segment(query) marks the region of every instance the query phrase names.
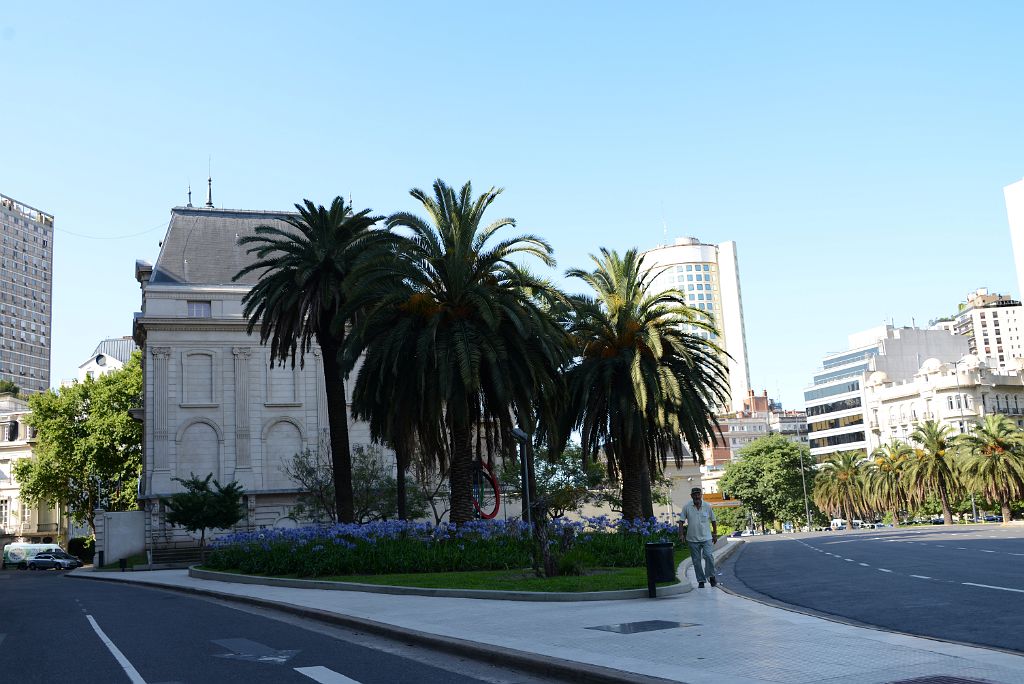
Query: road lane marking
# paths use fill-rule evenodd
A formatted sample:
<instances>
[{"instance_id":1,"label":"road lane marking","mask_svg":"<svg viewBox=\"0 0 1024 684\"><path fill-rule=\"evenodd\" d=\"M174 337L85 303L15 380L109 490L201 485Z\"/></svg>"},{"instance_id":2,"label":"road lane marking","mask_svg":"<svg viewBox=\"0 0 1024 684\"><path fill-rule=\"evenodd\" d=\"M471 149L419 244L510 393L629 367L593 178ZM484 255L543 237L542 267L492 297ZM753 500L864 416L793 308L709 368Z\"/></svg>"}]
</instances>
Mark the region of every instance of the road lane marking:
<instances>
[{"instance_id":1,"label":"road lane marking","mask_svg":"<svg viewBox=\"0 0 1024 684\"><path fill-rule=\"evenodd\" d=\"M100 639L112 654L128 676L132 684L146 684L144 679L123 654L106 635L91 615L85 616Z\"/></svg>"},{"instance_id":2,"label":"road lane marking","mask_svg":"<svg viewBox=\"0 0 1024 684\"><path fill-rule=\"evenodd\" d=\"M887 573L892 573L893 571L888 569L882 568L878 568L879 571Z\"/></svg>"},{"instance_id":3,"label":"road lane marking","mask_svg":"<svg viewBox=\"0 0 1024 684\"><path fill-rule=\"evenodd\" d=\"M957 547L958 550L967 550L966 547Z\"/></svg>"},{"instance_id":4,"label":"road lane marking","mask_svg":"<svg viewBox=\"0 0 1024 684\"><path fill-rule=\"evenodd\" d=\"M995 551L993 550L984 550L983 548L982 552L991 553L995 553Z\"/></svg>"},{"instance_id":5,"label":"road lane marking","mask_svg":"<svg viewBox=\"0 0 1024 684\"><path fill-rule=\"evenodd\" d=\"M932 577L913 574L912 573L911 577L922 579L932 579L930 578Z\"/></svg>"},{"instance_id":6,"label":"road lane marking","mask_svg":"<svg viewBox=\"0 0 1024 684\"><path fill-rule=\"evenodd\" d=\"M862 562L858 565L865 567L870 567L869 564L863 563Z\"/></svg>"},{"instance_id":7,"label":"road lane marking","mask_svg":"<svg viewBox=\"0 0 1024 684\"><path fill-rule=\"evenodd\" d=\"M963 585L985 588L1014 592L1019 593L1024 593L1024 590L1020 589L1010 588L991 585L982 584L967 582L962 582Z\"/></svg>"},{"instance_id":8,"label":"road lane marking","mask_svg":"<svg viewBox=\"0 0 1024 684\"><path fill-rule=\"evenodd\" d=\"M321 684L360 684L360 683L325 667L321 666L294 668L295 671Z\"/></svg>"},{"instance_id":9,"label":"road lane marking","mask_svg":"<svg viewBox=\"0 0 1024 684\"><path fill-rule=\"evenodd\" d=\"M850 562L854 562L854 559L846 558L844 558L845 561Z\"/></svg>"}]
</instances>

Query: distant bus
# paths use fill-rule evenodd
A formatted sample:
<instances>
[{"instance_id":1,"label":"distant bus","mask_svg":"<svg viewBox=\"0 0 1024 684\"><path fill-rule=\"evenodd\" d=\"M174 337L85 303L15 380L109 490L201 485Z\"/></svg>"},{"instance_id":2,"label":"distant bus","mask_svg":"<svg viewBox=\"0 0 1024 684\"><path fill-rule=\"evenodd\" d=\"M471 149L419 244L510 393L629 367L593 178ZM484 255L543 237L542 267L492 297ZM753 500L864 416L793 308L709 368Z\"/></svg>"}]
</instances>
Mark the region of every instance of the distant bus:
<instances>
[{"instance_id":1,"label":"distant bus","mask_svg":"<svg viewBox=\"0 0 1024 684\"><path fill-rule=\"evenodd\" d=\"M23 568L27 567L27 561L40 553L57 550L62 550L58 544L16 543L7 544L3 547L2 560L0 563L0 569L4 569L8 566Z\"/></svg>"}]
</instances>

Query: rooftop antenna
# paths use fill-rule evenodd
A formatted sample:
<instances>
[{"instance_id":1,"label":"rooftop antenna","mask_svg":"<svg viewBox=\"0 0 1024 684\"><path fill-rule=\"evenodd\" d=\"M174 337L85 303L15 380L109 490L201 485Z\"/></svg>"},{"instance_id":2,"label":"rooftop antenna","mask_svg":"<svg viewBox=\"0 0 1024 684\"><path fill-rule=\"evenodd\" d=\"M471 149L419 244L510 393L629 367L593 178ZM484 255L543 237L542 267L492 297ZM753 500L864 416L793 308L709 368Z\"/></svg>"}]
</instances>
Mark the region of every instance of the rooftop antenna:
<instances>
[{"instance_id":1,"label":"rooftop antenna","mask_svg":"<svg viewBox=\"0 0 1024 684\"><path fill-rule=\"evenodd\" d=\"M205 206L208 208L213 208L214 206L212 200L212 166L211 161L208 157L208 189L206 202Z\"/></svg>"},{"instance_id":2,"label":"rooftop antenna","mask_svg":"<svg viewBox=\"0 0 1024 684\"><path fill-rule=\"evenodd\" d=\"M192 207L191 190L190 184L189 183L187 192L188 198L187 207Z\"/></svg>"}]
</instances>

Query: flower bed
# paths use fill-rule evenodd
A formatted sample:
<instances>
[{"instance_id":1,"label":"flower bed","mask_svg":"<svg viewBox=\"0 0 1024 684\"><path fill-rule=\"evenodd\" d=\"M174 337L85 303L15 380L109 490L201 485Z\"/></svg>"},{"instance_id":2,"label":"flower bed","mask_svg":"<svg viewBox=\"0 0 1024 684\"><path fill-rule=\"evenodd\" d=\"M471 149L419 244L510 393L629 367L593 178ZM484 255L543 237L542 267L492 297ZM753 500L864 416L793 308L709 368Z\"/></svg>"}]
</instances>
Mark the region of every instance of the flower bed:
<instances>
[{"instance_id":1,"label":"flower bed","mask_svg":"<svg viewBox=\"0 0 1024 684\"><path fill-rule=\"evenodd\" d=\"M270 529L232 534L216 540L207 556L206 567L262 575L292 575L302 577L512 569L530 567L535 542L529 534L529 527L521 521L472 521L459 526L444 524L436 527L425 523L390 521L362 525L344 524L286 529ZM644 565L644 542L676 541L677 529L674 524L658 520L612 521L603 516L576 521L556 520L548 524L547 536L556 553L569 553L583 557L591 567L637 567Z\"/></svg>"}]
</instances>

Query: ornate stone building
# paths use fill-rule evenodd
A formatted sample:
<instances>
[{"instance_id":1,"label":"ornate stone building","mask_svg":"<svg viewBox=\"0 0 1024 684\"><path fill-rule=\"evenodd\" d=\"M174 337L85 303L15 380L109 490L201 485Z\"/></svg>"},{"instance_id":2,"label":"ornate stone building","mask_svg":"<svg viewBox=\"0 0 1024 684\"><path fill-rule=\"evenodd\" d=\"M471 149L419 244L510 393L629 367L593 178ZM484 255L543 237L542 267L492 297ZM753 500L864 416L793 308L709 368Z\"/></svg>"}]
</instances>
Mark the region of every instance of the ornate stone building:
<instances>
[{"instance_id":1,"label":"ornate stone building","mask_svg":"<svg viewBox=\"0 0 1024 684\"><path fill-rule=\"evenodd\" d=\"M236 479L246 491L247 514L240 527L287 526L295 523L288 515L298 490L282 469L293 454L328 443L326 407L320 351L315 347L301 366L271 367L268 348L246 332L247 323L242 313L242 298L258 278L254 273L235 283L231 278L252 259L237 242L260 224L282 224L283 213L216 209L209 200L203 209L190 206L172 208L170 225L155 264L136 262L136 277L142 288L142 310L135 315L134 340L143 351L145 460L139 499L147 512L146 535L149 550L192 542L183 531L166 525L161 498L182 489L174 479L210 473L224 484ZM351 424L351 443L369 442L366 424Z\"/></svg>"}]
</instances>

